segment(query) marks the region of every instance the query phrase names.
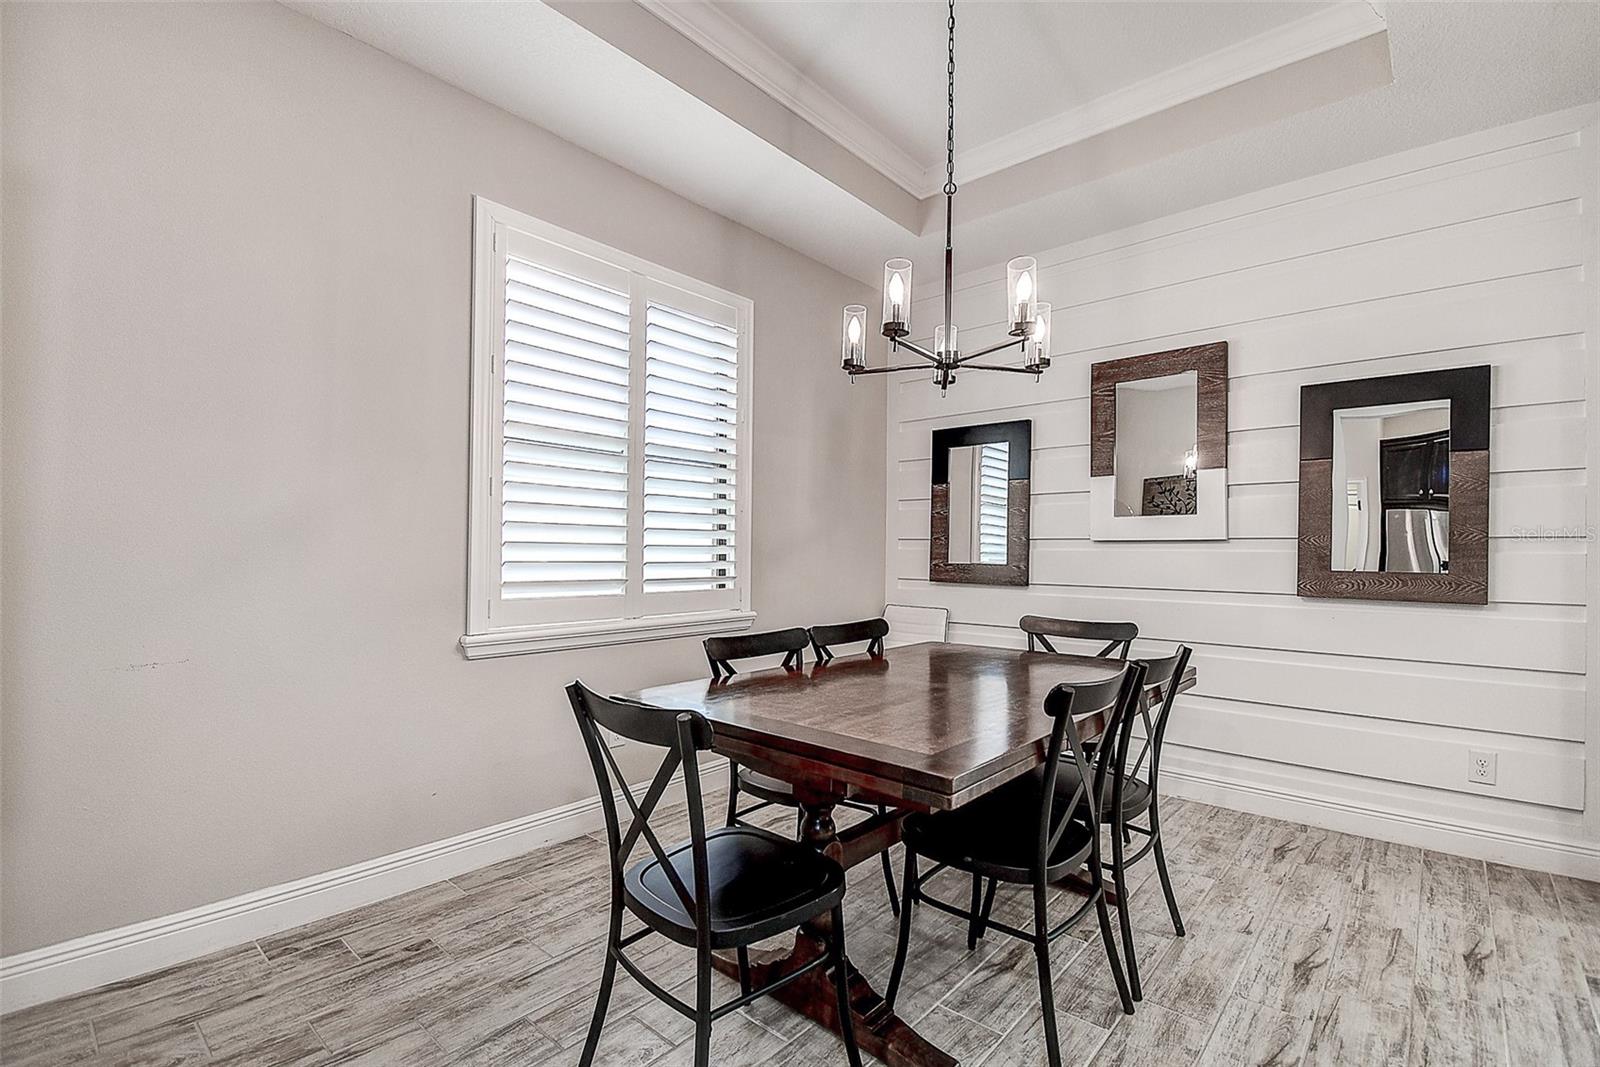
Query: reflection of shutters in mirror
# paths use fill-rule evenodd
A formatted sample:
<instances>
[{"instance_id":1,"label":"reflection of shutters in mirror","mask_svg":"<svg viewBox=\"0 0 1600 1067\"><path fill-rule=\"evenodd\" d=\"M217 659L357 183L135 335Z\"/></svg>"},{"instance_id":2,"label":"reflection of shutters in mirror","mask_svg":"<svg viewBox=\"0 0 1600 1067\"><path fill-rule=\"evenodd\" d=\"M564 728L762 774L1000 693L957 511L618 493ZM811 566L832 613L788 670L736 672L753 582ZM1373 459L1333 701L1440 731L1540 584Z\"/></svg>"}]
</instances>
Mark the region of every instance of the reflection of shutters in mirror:
<instances>
[{"instance_id":1,"label":"reflection of shutters in mirror","mask_svg":"<svg viewBox=\"0 0 1600 1067\"><path fill-rule=\"evenodd\" d=\"M1007 535L1008 449L1005 443L992 443L981 446L979 458L979 516L978 563L1006 564L1007 560Z\"/></svg>"},{"instance_id":2,"label":"reflection of shutters in mirror","mask_svg":"<svg viewBox=\"0 0 1600 1067\"><path fill-rule=\"evenodd\" d=\"M506 261L503 438L503 499L501 511L501 596L507 599L621 596L627 579L629 405L629 295L509 256Z\"/></svg>"},{"instance_id":3,"label":"reflection of shutters in mirror","mask_svg":"<svg viewBox=\"0 0 1600 1067\"><path fill-rule=\"evenodd\" d=\"M1345 556L1343 570L1363 570L1368 537L1364 509L1365 479L1347 481L1346 492Z\"/></svg>"},{"instance_id":4,"label":"reflection of shutters in mirror","mask_svg":"<svg viewBox=\"0 0 1600 1067\"><path fill-rule=\"evenodd\" d=\"M645 593L688 592L729 588L736 577L735 542L735 491L737 412L737 331L732 327L651 301L647 310L645 427L644 434L645 481L643 581Z\"/></svg>"}]
</instances>

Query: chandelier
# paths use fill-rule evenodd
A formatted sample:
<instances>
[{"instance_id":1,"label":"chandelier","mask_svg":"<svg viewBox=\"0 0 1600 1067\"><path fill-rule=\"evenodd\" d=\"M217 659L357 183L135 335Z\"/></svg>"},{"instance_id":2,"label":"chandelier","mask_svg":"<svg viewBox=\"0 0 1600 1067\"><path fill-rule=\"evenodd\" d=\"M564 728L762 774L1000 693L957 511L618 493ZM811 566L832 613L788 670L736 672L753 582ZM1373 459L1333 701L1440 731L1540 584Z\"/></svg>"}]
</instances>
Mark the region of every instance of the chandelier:
<instances>
[{"instance_id":1,"label":"chandelier","mask_svg":"<svg viewBox=\"0 0 1600 1067\"><path fill-rule=\"evenodd\" d=\"M1033 256L1016 257L1007 264L1007 296L1006 313L1010 339L963 356L958 345L958 330L952 319L953 259L952 234L953 202L957 187L954 180L955 64L955 0L949 0L948 34L947 179L942 189L946 199L944 267L944 322L935 326L932 352L905 339L910 331L912 263L906 259L889 259L884 266L881 332L889 340L891 355L903 348L927 362L868 368L865 363L866 307L858 304L844 307L841 367L851 376L926 370L931 363L934 382L943 394L953 382L958 368L1039 375L1050 365L1048 350L1052 305L1037 300L1037 262ZM1020 366L981 364L971 361L1015 347L1020 347L1024 358Z\"/></svg>"}]
</instances>

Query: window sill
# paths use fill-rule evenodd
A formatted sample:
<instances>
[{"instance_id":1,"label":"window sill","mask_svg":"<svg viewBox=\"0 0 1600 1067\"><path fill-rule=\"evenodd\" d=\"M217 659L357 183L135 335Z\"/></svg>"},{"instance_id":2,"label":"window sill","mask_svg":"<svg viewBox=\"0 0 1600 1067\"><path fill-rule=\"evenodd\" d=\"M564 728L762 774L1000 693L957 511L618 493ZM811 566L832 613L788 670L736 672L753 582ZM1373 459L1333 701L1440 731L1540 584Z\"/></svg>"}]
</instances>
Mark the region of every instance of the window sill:
<instances>
[{"instance_id":1,"label":"window sill","mask_svg":"<svg viewBox=\"0 0 1600 1067\"><path fill-rule=\"evenodd\" d=\"M593 620L501 629L484 633L463 635L459 643L465 657L470 660L603 646L678 637L737 632L751 628L756 616L752 611L726 610L657 616L637 619Z\"/></svg>"}]
</instances>

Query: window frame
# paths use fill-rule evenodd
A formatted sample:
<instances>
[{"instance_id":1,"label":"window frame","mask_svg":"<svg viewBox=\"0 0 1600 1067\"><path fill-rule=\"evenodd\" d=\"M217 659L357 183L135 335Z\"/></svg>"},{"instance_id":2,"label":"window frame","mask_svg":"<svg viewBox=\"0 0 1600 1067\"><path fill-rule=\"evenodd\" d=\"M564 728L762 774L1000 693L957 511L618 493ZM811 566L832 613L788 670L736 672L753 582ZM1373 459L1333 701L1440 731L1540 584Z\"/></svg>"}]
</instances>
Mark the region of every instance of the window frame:
<instances>
[{"instance_id":1,"label":"window frame","mask_svg":"<svg viewBox=\"0 0 1600 1067\"><path fill-rule=\"evenodd\" d=\"M754 310L751 300L475 195L472 258L471 412L466 631L459 641L464 655L473 659L607 645L662 638L736 632L751 627L756 614L750 609L753 361L751 356ZM620 614L604 617L587 616L576 605L547 600L506 600L500 596L501 484L504 444L503 426L505 303L505 256L518 245L535 245L552 254L540 264L559 271L565 265L597 262L605 278L628 277L629 310L628 577ZM731 310L738 337L734 478L735 576L732 588L687 594L645 594L642 583L644 499L645 314L649 301L667 290L686 295L694 308L715 307ZM665 596L661 611L649 612L650 596Z\"/></svg>"}]
</instances>

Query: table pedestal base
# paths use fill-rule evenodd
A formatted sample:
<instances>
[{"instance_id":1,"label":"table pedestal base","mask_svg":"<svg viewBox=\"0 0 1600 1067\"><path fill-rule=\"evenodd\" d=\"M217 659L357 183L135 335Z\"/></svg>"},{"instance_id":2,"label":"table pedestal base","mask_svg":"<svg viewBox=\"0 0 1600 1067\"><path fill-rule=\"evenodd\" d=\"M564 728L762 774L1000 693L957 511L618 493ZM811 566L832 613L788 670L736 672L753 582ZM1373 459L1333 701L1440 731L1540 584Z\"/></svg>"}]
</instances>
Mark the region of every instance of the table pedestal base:
<instances>
[{"instance_id":1,"label":"table pedestal base","mask_svg":"<svg viewBox=\"0 0 1600 1067\"><path fill-rule=\"evenodd\" d=\"M892 1012L864 977L852 965L849 970L851 1004L855 1034L861 1051L893 1067L958 1067L958 1060L932 1045ZM836 993L826 966L819 967L772 994L774 998L838 1034L839 1030ZM797 932L794 946L786 955L768 962L751 961L751 986L758 989L779 979L825 953L824 944L809 931ZM713 964L725 975L738 979L737 961L717 955Z\"/></svg>"},{"instance_id":2,"label":"table pedestal base","mask_svg":"<svg viewBox=\"0 0 1600 1067\"><path fill-rule=\"evenodd\" d=\"M853 965L849 967L849 995L856 1037L862 1051L893 1067L958 1067L958 1061L926 1040L895 1014ZM833 821L833 811L841 795L796 786L796 797L801 809L801 839L848 868L880 854L899 840L899 815L875 815L848 829L842 839ZM775 959L751 959L751 988L760 989L825 955L831 932L831 916L826 913L797 931L792 949ZM827 967L821 966L771 994L774 998L837 1033L840 1029L836 994ZM739 974L736 960L717 955L713 962L719 971L736 979Z\"/></svg>"}]
</instances>

